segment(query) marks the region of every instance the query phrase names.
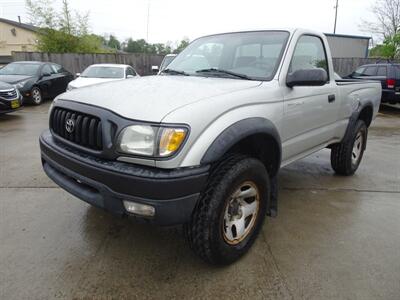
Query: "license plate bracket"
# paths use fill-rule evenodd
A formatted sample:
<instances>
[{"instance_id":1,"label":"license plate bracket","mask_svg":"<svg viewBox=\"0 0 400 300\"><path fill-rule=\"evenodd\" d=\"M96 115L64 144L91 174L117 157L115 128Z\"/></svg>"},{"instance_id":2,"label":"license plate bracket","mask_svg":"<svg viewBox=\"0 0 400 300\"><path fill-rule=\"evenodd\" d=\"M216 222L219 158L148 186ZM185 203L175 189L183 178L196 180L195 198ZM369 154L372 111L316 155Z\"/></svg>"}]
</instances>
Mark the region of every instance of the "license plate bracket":
<instances>
[{"instance_id":1,"label":"license plate bracket","mask_svg":"<svg viewBox=\"0 0 400 300\"><path fill-rule=\"evenodd\" d=\"M14 109L19 108L20 106L20 104L18 99L14 100L12 100L11 103L11 108Z\"/></svg>"}]
</instances>

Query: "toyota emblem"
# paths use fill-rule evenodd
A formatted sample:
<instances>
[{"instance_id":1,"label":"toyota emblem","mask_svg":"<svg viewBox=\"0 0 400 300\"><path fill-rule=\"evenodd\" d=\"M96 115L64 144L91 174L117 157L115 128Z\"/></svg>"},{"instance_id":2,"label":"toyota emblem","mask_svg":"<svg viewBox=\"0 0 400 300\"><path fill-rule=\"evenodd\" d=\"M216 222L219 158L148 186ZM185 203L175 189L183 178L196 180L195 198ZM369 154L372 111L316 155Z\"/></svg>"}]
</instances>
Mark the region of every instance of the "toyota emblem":
<instances>
[{"instance_id":1,"label":"toyota emblem","mask_svg":"<svg viewBox=\"0 0 400 300\"><path fill-rule=\"evenodd\" d=\"M75 121L72 119L67 119L65 124L65 128L68 133L72 133L74 130L75 125Z\"/></svg>"}]
</instances>

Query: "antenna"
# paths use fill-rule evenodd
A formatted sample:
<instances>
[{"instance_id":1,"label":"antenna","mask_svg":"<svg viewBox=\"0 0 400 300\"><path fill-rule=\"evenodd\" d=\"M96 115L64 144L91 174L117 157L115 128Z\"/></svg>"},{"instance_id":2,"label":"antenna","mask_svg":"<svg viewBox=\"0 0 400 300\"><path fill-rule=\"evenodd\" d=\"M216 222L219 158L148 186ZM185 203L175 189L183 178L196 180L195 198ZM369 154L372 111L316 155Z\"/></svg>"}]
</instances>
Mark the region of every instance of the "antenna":
<instances>
[{"instance_id":1,"label":"antenna","mask_svg":"<svg viewBox=\"0 0 400 300\"><path fill-rule=\"evenodd\" d=\"M336 34L337 17L338 10L339 4L338 6L338 1L340 0L336 0L336 5L334 6L335 10L335 15L334 28L333 33Z\"/></svg>"}]
</instances>

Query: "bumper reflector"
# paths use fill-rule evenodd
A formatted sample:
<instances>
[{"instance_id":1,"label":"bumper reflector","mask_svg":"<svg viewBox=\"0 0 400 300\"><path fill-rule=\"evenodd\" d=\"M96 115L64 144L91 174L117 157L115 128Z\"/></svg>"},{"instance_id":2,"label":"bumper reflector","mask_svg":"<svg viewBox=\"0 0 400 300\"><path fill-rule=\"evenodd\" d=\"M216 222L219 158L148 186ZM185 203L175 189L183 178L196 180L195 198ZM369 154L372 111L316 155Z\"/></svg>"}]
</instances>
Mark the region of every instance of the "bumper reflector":
<instances>
[{"instance_id":1,"label":"bumper reflector","mask_svg":"<svg viewBox=\"0 0 400 300\"><path fill-rule=\"evenodd\" d=\"M124 200L123 203L126 210L130 213L131 213L142 216L149 217L153 217L155 214L155 208L152 206Z\"/></svg>"}]
</instances>

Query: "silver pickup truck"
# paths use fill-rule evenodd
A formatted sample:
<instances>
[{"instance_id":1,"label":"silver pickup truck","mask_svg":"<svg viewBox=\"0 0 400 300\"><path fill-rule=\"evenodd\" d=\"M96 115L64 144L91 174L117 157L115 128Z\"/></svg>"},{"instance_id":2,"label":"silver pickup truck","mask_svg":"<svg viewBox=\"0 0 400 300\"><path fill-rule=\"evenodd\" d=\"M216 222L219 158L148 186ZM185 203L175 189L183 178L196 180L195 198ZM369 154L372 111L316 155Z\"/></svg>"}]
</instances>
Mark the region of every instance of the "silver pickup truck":
<instances>
[{"instance_id":1,"label":"silver pickup truck","mask_svg":"<svg viewBox=\"0 0 400 300\"><path fill-rule=\"evenodd\" d=\"M183 224L191 248L205 261L215 264L229 264L241 257L251 247L267 215L277 215L277 175L280 168L324 148L331 148L331 164L334 171L341 175L351 175L357 170L366 147L368 128L378 111L381 95L381 83L352 80L335 80L330 51L324 34L308 30L297 29L236 32L206 36L193 41L160 75L97 85L67 92L57 97L49 112L49 128L40 137L41 156L44 170L59 186L84 201L114 213L161 225Z\"/></svg>"}]
</instances>

